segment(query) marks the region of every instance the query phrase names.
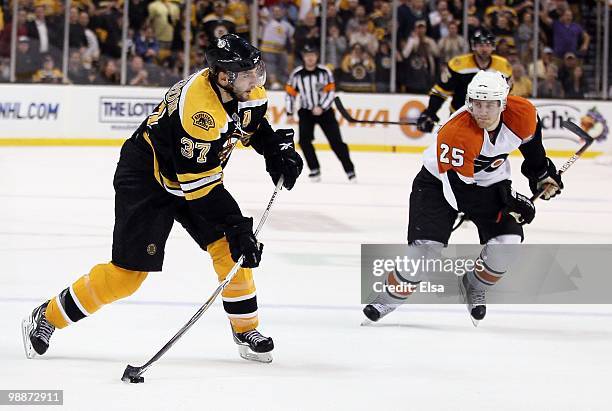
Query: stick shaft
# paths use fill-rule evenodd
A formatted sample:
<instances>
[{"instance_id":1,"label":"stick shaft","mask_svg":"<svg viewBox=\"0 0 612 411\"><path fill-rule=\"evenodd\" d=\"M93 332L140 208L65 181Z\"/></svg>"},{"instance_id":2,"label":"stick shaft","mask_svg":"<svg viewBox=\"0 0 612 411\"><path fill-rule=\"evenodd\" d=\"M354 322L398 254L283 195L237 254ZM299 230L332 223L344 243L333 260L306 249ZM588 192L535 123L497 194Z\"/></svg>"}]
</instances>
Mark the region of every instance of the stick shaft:
<instances>
[{"instance_id":1,"label":"stick shaft","mask_svg":"<svg viewBox=\"0 0 612 411\"><path fill-rule=\"evenodd\" d=\"M241 267L245 256L241 256L238 261L232 268L224 280L220 283L212 294L185 325L146 363L140 367L137 376L141 375L167 352L198 320L207 310L211 306L218 296L231 281ZM282 187L284 179L282 175L278 182L270 200L265 210L255 231L255 237L257 237L264 225L268 217L273 204Z\"/></svg>"}]
</instances>

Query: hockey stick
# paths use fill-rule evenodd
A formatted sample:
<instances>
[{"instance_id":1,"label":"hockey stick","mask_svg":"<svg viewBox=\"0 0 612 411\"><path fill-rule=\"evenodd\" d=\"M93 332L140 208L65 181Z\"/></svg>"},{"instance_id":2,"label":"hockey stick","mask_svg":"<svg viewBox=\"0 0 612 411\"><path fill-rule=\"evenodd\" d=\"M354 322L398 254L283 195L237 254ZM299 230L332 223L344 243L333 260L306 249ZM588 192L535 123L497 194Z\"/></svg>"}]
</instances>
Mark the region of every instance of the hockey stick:
<instances>
[{"instance_id":1,"label":"hockey stick","mask_svg":"<svg viewBox=\"0 0 612 411\"><path fill-rule=\"evenodd\" d=\"M585 131L578 125L568 120L562 120L561 125L564 128L568 130L576 135L585 142L577 152L560 167L559 172L560 175L566 172L582 155L591 145L595 140ZM540 198L546 190L545 189L532 196L530 200L533 202Z\"/></svg>"},{"instance_id":2,"label":"hockey stick","mask_svg":"<svg viewBox=\"0 0 612 411\"><path fill-rule=\"evenodd\" d=\"M354 118L346 109L337 95L334 100L336 106L342 117L350 123L375 124L400 125L415 125L417 124L415 120L401 121L389 121L367 120L359 120Z\"/></svg>"},{"instance_id":3,"label":"hockey stick","mask_svg":"<svg viewBox=\"0 0 612 411\"><path fill-rule=\"evenodd\" d=\"M195 323L213 303L219 295L231 281L241 267L245 256L241 256L225 278L217 287L213 293L186 324L146 363L139 367L127 365L121 380L125 382L136 383L143 383L145 378L141 375L166 353ZM277 195L282 188L284 179L282 175L277 184L269 202L254 233L255 237L257 237L267 219Z\"/></svg>"},{"instance_id":4,"label":"hockey stick","mask_svg":"<svg viewBox=\"0 0 612 411\"><path fill-rule=\"evenodd\" d=\"M590 136L578 125L568 120L562 120L561 127L565 128L576 135L585 142L577 152L560 167L559 172L560 175L566 172L582 155L591 145L595 140ZM532 196L530 199L533 202L540 198L546 190L544 189ZM452 230L455 231L464 222L466 218L464 214Z\"/></svg>"}]
</instances>

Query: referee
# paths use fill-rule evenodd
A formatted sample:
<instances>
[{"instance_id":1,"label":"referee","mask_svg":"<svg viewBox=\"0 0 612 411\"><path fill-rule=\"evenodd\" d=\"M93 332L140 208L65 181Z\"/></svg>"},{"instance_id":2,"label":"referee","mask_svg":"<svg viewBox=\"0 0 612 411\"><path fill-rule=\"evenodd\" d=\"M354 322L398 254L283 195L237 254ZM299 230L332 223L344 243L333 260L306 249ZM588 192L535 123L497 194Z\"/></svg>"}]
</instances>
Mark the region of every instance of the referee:
<instances>
[{"instance_id":1,"label":"referee","mask_svg":"<svg viewBox=\"0 0 612 411\"><path fill-rule=\"evenodd\" d=\"M331 148L340 161L350 182L356 182L354 166L351 161L348 147L342 140L340 130L331 105L334 99L335 85L332 72L323 65L318 64L318 50L312 46L306 45L302 50L302 58L305 65L297 67L291 74L286 87L286 111L288 116L292 116L294 112L296 96L300 96L300 107L298 111L299 123L299 142L310 171L309 176L312 181L317 182L321 180L320 165L317 158L313 144L315 124L319 124L329 142Z\"/></svg>"}]
</instances>

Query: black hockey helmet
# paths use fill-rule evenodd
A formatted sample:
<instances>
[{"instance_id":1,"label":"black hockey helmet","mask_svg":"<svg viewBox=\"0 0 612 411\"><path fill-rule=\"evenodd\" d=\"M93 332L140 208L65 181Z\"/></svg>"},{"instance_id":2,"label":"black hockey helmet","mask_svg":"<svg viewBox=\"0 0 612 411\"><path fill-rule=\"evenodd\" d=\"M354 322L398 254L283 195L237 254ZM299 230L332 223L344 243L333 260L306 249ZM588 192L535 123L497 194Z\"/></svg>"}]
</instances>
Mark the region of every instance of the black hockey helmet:
<instances>
[{"instance_id":1,"label":"black hockey helmet","mask_svg":"<svg viewBox=\"0 0 612 411\"><path fill-rule=\"evenodd\" d=\"M238 93L242 90L248 90L252 85L263 86L266 80L266 74L265 65L262 59L261 51L244 39L234 34L227 34L213 41L212 45L207 48L205 54L208 65L213 76L215 76L220 72L224 72L228 74L230 86L227 91Z\"/></svg>"},{"instance_id":2,"label":"black hockey helmet","mask_svg":"<svg viewBox=\"0 0 612 411\"><path fill-rule=\"evenodd\" d=\"M496 43L496 38L494 34L488 30L484 28L479 28L475 30L470 39L470 44L473 49L476 44L492 44L494 47Z\"/></svg>"},{"instance_id":3,"label":"black hockey helmet","mask_svg":"<svg viewBox=\"0 0 612 411\"><path fill-rule=\"evenodd\" d=\"M319 54L319 50L317 46L314 44L310 43L306 43L302 48L300 52L301 52L301 54L311 53L315 53Z\"/></svg>"},{"instance_id":4,"label":"black hockey helmet","mask_svg":"<svg viewBox=\"0 0 612 411\"><path fill-rule=\"evenodd\" d=\"M261 54L260 50L250 44L249 42L235 34L227 34L213 41L211 45L207 48L205 54L208 65L213 73L217 73L221 71L231 73L236 73L254 69L261 61Z\"/></svg>"}]
</instances>

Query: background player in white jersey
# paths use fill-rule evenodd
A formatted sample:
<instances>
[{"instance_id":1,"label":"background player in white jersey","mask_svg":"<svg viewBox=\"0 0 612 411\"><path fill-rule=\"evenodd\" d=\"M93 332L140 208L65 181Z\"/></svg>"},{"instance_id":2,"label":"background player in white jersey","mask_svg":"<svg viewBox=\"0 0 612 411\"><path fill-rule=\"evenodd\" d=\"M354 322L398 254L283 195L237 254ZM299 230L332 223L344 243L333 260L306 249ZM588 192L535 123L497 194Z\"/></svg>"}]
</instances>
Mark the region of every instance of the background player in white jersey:
<instances>
[{"instance_id":1,"label":"background player in white jersey","mask_svg":"<svg viewBox=\"0 0 612 411\"><path fill-rule=\"evenodd\" d=\"M512 190L510 165L506 157L518 147L524 157L521 171L528 178L531 191L535 194L543 190L542 198L547 200L558 194L563 187L560 175L546 153L542 142L541 125L534 105L524 98L513 96L508 97L509 88L505 78L501 73L479 71L468 86L465 106L456 111L436 133L435 143L425 151L422 168L414 180L410 201L408 240L409 245L439 246L447 244L458 212L464 212L477 226L481 245L485 244L480 257L485 261L484 268L469 272L460 279L460 287L465 295L470 313L474 321L482 320L486 314L485 295L487 290L503 277L512 259L511 247L503 248L504 252L495 244L520 244L523 239L523 224L529 224L535 217L535 207L530 199ZM376 321L396 308L409 294L384 293L378 296L375 302L364 307L364 313L371 321ZM387 276L387 283L414 282L419 278L403 278L396 270Z\"/></svg>"}]
</instances>

